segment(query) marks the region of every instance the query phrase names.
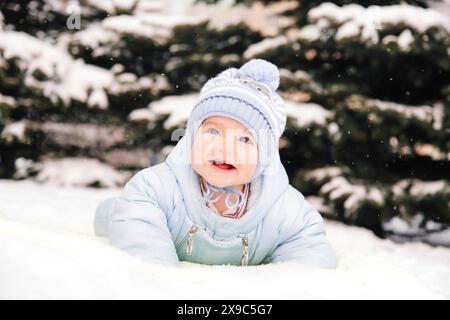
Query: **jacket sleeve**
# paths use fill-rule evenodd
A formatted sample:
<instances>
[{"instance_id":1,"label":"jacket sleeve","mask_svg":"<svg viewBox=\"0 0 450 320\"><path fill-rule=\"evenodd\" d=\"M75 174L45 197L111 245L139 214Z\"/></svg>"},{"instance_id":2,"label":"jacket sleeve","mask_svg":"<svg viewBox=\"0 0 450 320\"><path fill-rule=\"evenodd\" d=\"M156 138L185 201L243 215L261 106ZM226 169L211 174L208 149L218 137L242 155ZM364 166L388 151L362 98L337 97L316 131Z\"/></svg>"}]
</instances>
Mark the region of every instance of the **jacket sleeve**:
<instances>
[{"instance_id":1,"label":"jacket sleeve","mask_svg":"<svg viewBox=\"0 0 450 320\"><path fill-rule=\"evenodd\" d=\"M162 184L158 176L148 168L137 173L133 177L126 185L121 196L117 198L111 219L108 225L108 232L112 245L126 251L132 255L139 257L146 262L167 265L177 265L179 261L168 227L166 215L163 210L164 208L163 201L158 201L157 190L162 191Z\"/></svg>"},{"instance_id":2,"label":"jacket sleeve","mask_svg":"<svg viewBox=\"0 0 450 320\"><path fill-rule=\"evenodd\" d=\"M281 242L276 248L270 256L269 261L275 263L289 261L295 261L306 265L323 268L334 269L337 264L335 252L331 246L327 241L325 235L325 227L324 222L319 212L304 199L304 203L300 213L292 225L297 226L294 228L289 228L289 232L282 236Z\"/></svg>"}]
</instances>

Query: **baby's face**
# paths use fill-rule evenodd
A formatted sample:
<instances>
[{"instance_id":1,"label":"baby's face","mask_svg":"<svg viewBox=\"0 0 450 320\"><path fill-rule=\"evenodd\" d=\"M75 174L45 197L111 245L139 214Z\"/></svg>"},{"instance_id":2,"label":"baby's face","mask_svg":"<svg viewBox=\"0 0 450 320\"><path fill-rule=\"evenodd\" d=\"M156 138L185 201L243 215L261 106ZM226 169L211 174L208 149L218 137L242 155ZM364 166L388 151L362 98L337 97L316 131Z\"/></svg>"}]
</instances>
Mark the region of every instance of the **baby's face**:
<instances>
[{"instance_id":1,"label":"baby's face","mask_svg":"<svg viewBox=\"0 0 450 320\"><path fill-rule=\"evenodd\" d=\"M192 148L191 157L192 168L209 183L219 187L239 185L247 183L251 178L256 170L258 158L258 150L257 143L255 139L248 129L239 122L227 117L219 116L213 116L204 120L197 131Z\"/></svg>"}]
</instances>

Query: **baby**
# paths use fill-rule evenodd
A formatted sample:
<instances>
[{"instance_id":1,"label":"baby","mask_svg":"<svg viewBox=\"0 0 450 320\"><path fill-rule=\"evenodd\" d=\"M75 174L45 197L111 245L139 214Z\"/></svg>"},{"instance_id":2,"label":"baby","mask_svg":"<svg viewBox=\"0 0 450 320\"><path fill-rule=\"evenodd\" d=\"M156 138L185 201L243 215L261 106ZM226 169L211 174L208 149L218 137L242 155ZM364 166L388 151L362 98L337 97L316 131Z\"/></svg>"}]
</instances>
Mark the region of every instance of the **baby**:
<instances>
[{"instance_id":1,"label":"baby","mask_svg":"<svg viewBox=\"0 0 450 320\"><path fill-rule=\"evenodd\" d=\"M147 262L168 265L176 265L181 261L215 265L255 265L288 261L295 261L306 265L327 268L336 268L336 255L326 239L323 219L316 209L309 204L301 193L290 185L288 177L279 157L278 144L286 124L286 113L282 98L276 93L279 83L279 69L270 62L254 58L239 69L229 68L206 82L200 93L199 99L188 119L186 133L172 150L164 162L139 171L126 185L121 196L104 200L97 208L94 223L96 234L109 237L111 244Z\"/></svg>"}]
</instances>

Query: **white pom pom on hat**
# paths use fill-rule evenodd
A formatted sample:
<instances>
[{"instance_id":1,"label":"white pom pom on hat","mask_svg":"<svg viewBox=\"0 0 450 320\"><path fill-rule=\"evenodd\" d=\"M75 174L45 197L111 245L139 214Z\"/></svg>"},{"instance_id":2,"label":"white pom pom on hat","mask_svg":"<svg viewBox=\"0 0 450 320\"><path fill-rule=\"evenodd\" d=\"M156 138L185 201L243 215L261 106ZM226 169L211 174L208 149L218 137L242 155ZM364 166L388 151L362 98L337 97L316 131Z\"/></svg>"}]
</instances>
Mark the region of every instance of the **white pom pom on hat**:
<instances>
[{"instance_id":1,"label":"white pom pom on hat","mask_svg":"<svg viewBox=\"0 0 450 320\"><path fill-rule=\"evenodd\" d=\"M261 59L252 59L246 63L239 69L239 73L247 76L255 80L255 81L267 84L273 91L277 90L279 85L279 81L280 77L278 69L275 65L265 60Z\"/></svg>"}]
</instances>

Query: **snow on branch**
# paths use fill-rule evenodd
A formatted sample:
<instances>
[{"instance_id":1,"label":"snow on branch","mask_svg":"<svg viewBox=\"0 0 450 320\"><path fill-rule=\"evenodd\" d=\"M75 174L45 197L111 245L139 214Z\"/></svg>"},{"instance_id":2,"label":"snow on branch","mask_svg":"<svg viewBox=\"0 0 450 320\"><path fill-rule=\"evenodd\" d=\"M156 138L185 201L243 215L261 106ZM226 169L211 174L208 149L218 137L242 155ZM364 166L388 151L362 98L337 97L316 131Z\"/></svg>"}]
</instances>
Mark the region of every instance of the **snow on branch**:
<instances>
[{"instance_id":1,"label":"snow on branch","mask_svg":"<svg viewBox=\"0 0 450 320\"><path fill-rule=\"evenodd\" d=\"M36 89L42 92L42 94L56 104L60 101L65 105L69 105L71 99L87 103L89 107L107 108L108 104L107 96L105 90L112 85L114 79L112 73L104 69L91 65L87 65L81 59L75 60L66 52L56 47L22 32L7 31L0 33L0 52L3 52L3 59L8 60L17 60L18 66L24 74L24 85L30 88Z\"/></svg>"},{"instance_id":2,"label":"snow on branch","mask_svg":"<svg viewBox=\"0 0 450 320\"><path fill-rule=\"evenodd\" d=\"M334 201L338 199L345 198L344 205L346 218L351 217L356 211L361 203L369 201L381 207L385 202L385 196L382 190L378 188L348 181L344 176L335 176L328 182L323 185L320 189L320 194L325 195L330 201Z\"/></svg>"},{"instance_id":3,"label":"snow on branch","mask_svg":"<svg viewBox=\"0 0 450 320\"><path fill-rule=\"evenodd\" d=\"M110 103L108 96L119 96L131 92L150 92L154 94L168 87L168 83L162 76L156 77L151 76L138 78L135 74L123 73L123 68L113 68L109 70L85 63L82 59L75 59L61 46L55 46L22 32L8 31L0 33L0 68L4 68L9 64L16 64L21 74L15 78L23 78L24 86L47 98L55 105L69 106L74 100L90 107L105 109L109 107Z\"/></svg>"},{"instance_id":4,"label":"snow on branch","mask_svg":"<svg viewBox=\"0 0 450 320\"><path fill-rule=\"evenodd\" d=\"M448 18L437 11L433 9L426 9L405 4L388 6L370 6L366 8L356 4L352 4L340 7L332 3L324 3L319 6L310 10L308 14L308 18L311 23L315 23L322 29L331 27L338 28L334 38L338 41L349 39L359 39L371 43L376 44L380 42L380 32L393 31L401 29L405 29L398 37L391 35L387 35L382 41L385 43L396 40L400 48L407 50L410 44L413 40L412 32L419 34L425 34L426 32L433 31L436 37L448 42L450 31L450 22Z\"/></svg>"}]
</instances>

